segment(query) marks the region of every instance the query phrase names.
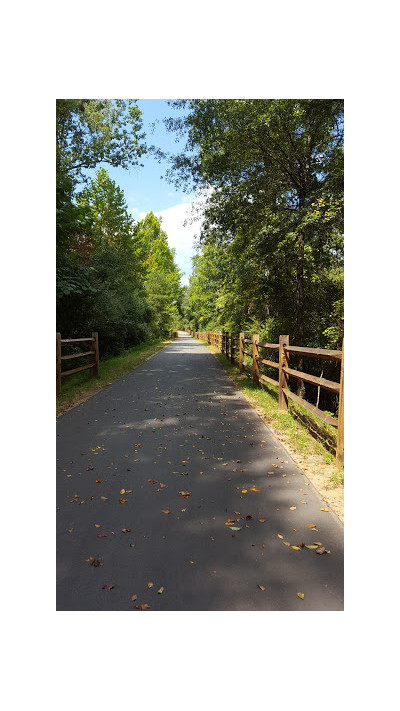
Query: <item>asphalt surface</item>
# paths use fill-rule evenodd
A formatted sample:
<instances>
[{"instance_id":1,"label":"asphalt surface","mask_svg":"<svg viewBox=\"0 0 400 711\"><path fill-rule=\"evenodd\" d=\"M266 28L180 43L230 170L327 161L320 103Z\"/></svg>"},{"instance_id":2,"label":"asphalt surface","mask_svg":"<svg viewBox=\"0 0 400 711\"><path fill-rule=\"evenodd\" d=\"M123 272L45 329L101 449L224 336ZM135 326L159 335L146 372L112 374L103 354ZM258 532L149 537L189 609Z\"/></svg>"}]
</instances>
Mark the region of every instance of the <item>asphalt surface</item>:
<instances>
[{"instance_id":1,"label":"asphalt surface","mask_svg":"<svg viewBox=\"0 0 400 711\"><path fill-rule=\"evenodd\" d=\"M126 610L138 612L136 605L149 605L148 611L271 611L343 610L343 525L325 502L235 386L206 347L182 333L178 339L150 359L57 420L57 611Z\"/></svg>"}]
</instances>

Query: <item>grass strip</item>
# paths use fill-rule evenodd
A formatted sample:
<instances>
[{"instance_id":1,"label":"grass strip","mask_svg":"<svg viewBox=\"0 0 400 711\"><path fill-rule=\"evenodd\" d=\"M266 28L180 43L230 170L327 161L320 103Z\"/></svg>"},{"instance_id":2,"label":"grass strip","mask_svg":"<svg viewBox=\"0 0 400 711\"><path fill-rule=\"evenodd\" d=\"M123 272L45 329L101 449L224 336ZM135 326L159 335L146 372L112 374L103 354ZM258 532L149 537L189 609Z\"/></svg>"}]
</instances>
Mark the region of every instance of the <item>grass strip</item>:
<instances>
[{"instance_id":1,"label":"grass strip","mask_svg":"<svg viewBox=\"0 0 400 711\"><path fill-rule=\"evenodd\" d=\"M310 413L296 403L289 401L288 412L281 412L278 408L278 389L267 383L258 386L246 372L240 373L239 368L236 364L232 364L218 348L201 341L212 352L228 375L252 405L261 418L265 421L275 435L287 449L296 463L307 474L314 485L332 506L343 521L343 495L344 473L343 467L337 467L335 455L336 429L317 419Z\"/></svg>"},{"instance_id":2,"label":"grass strip","mask_svg":"<svg viewBox=\"0 0 400 711\"><path fill-rule=\"evenodd\" d=\"M169 344L172 340L159 339L140 344L128 350L117 356L104 360L100 360L99 367L99 375L91 378L90 371L85 371L68 376L62 379L61 393L56 398L56 412L58 416L79 404L136 367Z\"/></svg>"}]
</instances>

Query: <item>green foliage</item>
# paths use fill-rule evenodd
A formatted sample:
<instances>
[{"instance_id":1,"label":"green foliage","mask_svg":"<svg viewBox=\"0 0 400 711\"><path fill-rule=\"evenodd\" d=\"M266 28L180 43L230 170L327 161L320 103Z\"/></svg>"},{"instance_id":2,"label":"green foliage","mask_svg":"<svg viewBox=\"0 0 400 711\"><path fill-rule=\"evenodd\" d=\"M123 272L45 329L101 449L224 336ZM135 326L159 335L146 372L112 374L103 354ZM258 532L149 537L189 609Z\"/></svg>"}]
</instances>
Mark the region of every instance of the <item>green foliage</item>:
<instances>
[{"instance_id":1,"label":"green foliage","mask_svg":"<svg viewBox=\"0 0 400 711\"><path fill-rule=\"evenodd\" d=\"M57 149L56 157L57 163L57 173L68 175L75 181L84 180L84 170L95 168L100 162L125 168L136 165L146 149L142 142L146 135L140 132L142 127L141 112L134 100L64 99L58 99L56 107Z\"/></svg>"},{"instance_id":2,"label":"green foliage","mask_svg":"<svg viewBox=\"0 0 400 711\"><path fill-rule=\"evenodd\" d=\"M340 339L339 318L333 315L332 305L342 299L341 285L334 275L343 272L343 102L339 100L213 100L172 101L172 105L185 106L189 111L184 118L167 120L167 126L172 130L188 133L186 151L173 159L169 178L191 190L193 186L208 191L201 237L203 249L200 258L195 260L189 298L196 327L203 328L206 324L245 330L254 322L263 323L270 338L288 332L299 346L303 343L323 345L325 340ZM210 273L215 299L208 299ZM331 318L335 318L335 333L330 331ZM213 257L206 249L214 244Z\"/></svg>"}]
</instances>

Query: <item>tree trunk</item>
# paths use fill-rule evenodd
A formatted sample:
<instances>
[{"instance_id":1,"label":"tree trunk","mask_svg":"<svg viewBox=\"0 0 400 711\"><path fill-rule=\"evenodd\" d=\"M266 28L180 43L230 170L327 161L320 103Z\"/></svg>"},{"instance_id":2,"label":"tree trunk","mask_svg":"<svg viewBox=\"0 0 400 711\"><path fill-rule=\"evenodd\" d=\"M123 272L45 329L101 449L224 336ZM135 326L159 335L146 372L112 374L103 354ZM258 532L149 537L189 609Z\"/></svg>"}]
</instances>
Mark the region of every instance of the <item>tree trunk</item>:
<instances>
[{"instance_id":1,"label":"tree trunk","mask_svg":"<svg viewBox=\"0 0 400 711\"><path fill-rule=\"evenodd\" d=\"M304 228L300 228L298 235L297 267L296 272L296 345L303 346L304 328L304 251L305 239ZM302 219L303 215L303 209L305 202L305 195L302 191L299 196L299 218ZM302 380L297 380L297 394L302 397L304 396L304 384ZM303 371L303 357L299 355L297 369Z\"/></svg>"}]
</instances>

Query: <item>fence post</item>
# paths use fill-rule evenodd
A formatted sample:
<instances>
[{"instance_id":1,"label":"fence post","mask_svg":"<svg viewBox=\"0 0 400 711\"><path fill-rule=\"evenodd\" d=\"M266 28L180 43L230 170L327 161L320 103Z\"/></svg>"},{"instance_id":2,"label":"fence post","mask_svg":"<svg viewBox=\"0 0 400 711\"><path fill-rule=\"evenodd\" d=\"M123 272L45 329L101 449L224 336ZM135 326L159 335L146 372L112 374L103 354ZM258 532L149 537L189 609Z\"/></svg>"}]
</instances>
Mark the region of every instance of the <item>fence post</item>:
<instances>
[{"instance_id":1,"label":"fence post","mask_svg":"<svg viewBox=\"0 0 400 711\"><path fill-rule=\"evenodd\" d=\"M227 331L225 331L225 356L228 360L229 356L229 332Z\"/></svg>"},{"instance_id":2,"label":"fence post","mask_svg":"<svg viewBox=\"0 0 400 711\"><path fill-rule=\"evenodd\" d=\"M56 335L56 395L60 394L61 390L61 334L57 332Z\"/></svg>"},{"instance_id":3,"label":"fence post","mask_svg":"<svg viewBox=\"0 0 400 711\"><path fill-rule=\"evenodd\" d=\"M234 348L235 342L234 337L235 339L235 334L233 333L231 333L231 341L230 358L232 365L234 362L235 353Z\"/></svg>"},{"instance_id":4,"label":"fence post","mask_svg":"<svg viewBox=\"0 0 400 711\"><path fill-rule=\"evenodd\" d=\"M252 349L253 361L252 367L253 381L257 384L259 384L259 377L260 375L258 359L259 355L259 334L254 334L253 337L253 351Z\"/></svg>"},{"instance_id":5,"label":"fence post","mask_svg":"<svg viewBox=\"0 0 400 711\"><path fill-rule=\"evenodd\" d=\"M93 377L98 376L99 366L99 356L98 337L98 333L96 332L92 332L92 337L94 340L93 346L92 347L94 351L94 355L90 356L91 361L93 364L92 373Z\"/></svg>"},{"instance_id":6,"label":"fence post","mask_svg":"<svg viewBox=\"0 0 400 711\"><path fill-rule=\"evenodd\" d=\"M239 367L241 374L244 370L244 337L245 337L243 332L242 331L239 335Z\"/></svg>"},{"instance_id":7,"label":"fence post","mask_svg":"<svg viewBox=\"0 0 400 711\"><path fill-rule=\"evenodd\" d=\"M342 356L341 365L340 384L339 403L338 420L337 443L336 452L336 460L337 464L342 465L344 464L344 340L343 338L342 347Z\"/></svg>"},{"instance_id":8,"label":"fence post","mask_svg":"<svg viewBox=\"0 0 400 711\"><path fill-rule=\"evenodd\" d=\"M289 335L280 335L279 338L279 393L278 406L279 410L284 411L288 411L288 399L283 390L284 388L288 388L288 378L287 374L283 371L283 367L288 367L288 362L286 354L283 347L289 345Z\"/></svg>"}]
</instances>

